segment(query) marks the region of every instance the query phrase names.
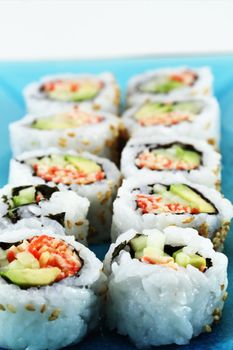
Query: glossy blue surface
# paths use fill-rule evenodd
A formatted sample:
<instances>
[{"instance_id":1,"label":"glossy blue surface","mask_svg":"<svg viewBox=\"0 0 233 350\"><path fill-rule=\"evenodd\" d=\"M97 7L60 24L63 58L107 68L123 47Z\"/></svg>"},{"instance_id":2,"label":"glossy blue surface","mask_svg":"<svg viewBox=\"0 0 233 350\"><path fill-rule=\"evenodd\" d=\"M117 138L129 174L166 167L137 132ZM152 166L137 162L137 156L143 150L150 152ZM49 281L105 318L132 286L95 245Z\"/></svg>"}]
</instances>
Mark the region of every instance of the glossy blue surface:
<instances>
[{"instance_id":1,"label":"glossy blue surface","mask_svg":"<svg viewBox=\"0 0 233 350\"><path fill-rule=\"evenodd\" d=\"M0 63L0 118L1 122L0 133L0 186L4 185L7 181L9 160L11 155L9 144L8 131L8 124L12 121L19 119L25 114L25 108L21 92L24 86L31 81L39 78L44 75L49 74L67 72L90 72L97 73L108 70L115 74L124 93L127 80L133 75L148 69L168 66L187 65L196 67L206 65L211 66L215 79L215 93L219 101L222 113L222 136L221 149L223 157L223 173L222 188L226 197L233 201L233 55L226 56L187 57L177 58L148 58L109 60L83 61L42 62ZM178 346L165 346L160 348L166 350L170 349L199 350L205 349L212 350L229 350L233 349L233 316L232 318L233 307L233 241L230 233L225 246L225 252L229 258L229 298L225 305L222 322L214 328L212 334L204 334L191 341L190 345L180 347ZM81 350L132 350L136 348L124 337L104 331L100 331L88 336L84 341L73 349L77 348ZM99 257L102 258L107 248L107 244L103 246L93 247Z\"/></svg>"}]
</instances>

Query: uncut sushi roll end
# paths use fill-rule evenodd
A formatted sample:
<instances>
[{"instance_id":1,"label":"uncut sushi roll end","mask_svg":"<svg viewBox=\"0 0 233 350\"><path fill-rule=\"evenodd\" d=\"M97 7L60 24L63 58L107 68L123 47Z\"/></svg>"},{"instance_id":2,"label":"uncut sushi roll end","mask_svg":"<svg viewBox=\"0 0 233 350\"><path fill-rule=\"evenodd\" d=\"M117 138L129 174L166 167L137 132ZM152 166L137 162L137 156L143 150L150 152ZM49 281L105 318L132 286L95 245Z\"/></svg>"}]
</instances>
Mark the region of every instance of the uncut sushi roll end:
<instances>
[{"instance_id":1,"label":"uncut sushi roll end","mask_svg":"<svg viewBox=\"0 0 233 350\"><path fill-rule=\"evenodd\" d=\"M98 325L102 310L102 295L106 289L105 282L106 280L102 271L102 264L89 249L74 240L74 237L70 237L53 234L47 227L40 229L23 228L17 229L10 228L3 233L0 238L0 325L0 348L15 349L33 349L37 350L52 349L58 349L79 342L90 331Z\"/></svg>"},{"instance_id":2,"label":"uncut sushi roll end","mask_svg":"<svg viewBox=\"0 0 233 350\"><path fill-rule=\"evenodd\" d=\"M227 267L228 261L226 255L214 251L212 243L209 239L199 236L197 231L193 229L185 229L171 226L161 231L155 229L138 231L130 230L118 237L117 241L111 245L104 261L104 270L108 277L107 312L107 325L112 330L116 330L119 334L129 336L138 348L163 345L175 343L179 345L188 344L192 338L197 336L202 332L211 332L213 322L219 322L227 295Z\"/></svg>"}]
</instances>

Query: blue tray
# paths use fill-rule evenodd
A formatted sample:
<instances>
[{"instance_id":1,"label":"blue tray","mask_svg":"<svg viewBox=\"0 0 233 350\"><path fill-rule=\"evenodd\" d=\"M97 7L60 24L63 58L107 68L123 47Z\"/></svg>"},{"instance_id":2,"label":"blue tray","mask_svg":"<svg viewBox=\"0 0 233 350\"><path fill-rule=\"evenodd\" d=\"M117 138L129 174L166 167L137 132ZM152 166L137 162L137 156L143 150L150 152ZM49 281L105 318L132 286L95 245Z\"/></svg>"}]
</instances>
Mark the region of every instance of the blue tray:
<instances>
[{"instance_id":1,"label":"blue tray","mask_svg":"<svg viewBox=\"0 0 233 350\"><path fill-rule=\"evenodd\" d=\"M227 198L233 201L233 55L226 56L214 56L171 58L141 58L112 60L78 61L20 62L0 63L0 118L1 122L0 135L0 186L4 185L7 181L9 160L11 156L8 134L8 125L9 123L22 117L25 112L25 108L21 92L24 86L33 80L36 80L44 75L65 72L88 72L97 73L108 70L113 72L116 76L120 84L123 93L128 79L133 75L146 70L155 68L168 66L187 65L196 67L206 65L212 68L215 79L215 83L214 90L220 104L222 113L222 137L221 148L223 159L222 189ZM232 318L233 304L233 244L231 236L229 234L225 247L225 252L229 258L229 298L226 302L221 323L214 327L212 334L204 334L192 340L190 344L181 348L185 350L200 350L204 349L215 350L229 350L233 349L233 322ZM136 348L131 344L127 338L105 331L98 331L88 336L83 342L73 349L77 348L81 350L132 350ZM93 246L93 249L100 258L103 258L108 245ZM182 347L173 345L160 347L164 350L177 349Z\"/></svg>"}]
</instances>

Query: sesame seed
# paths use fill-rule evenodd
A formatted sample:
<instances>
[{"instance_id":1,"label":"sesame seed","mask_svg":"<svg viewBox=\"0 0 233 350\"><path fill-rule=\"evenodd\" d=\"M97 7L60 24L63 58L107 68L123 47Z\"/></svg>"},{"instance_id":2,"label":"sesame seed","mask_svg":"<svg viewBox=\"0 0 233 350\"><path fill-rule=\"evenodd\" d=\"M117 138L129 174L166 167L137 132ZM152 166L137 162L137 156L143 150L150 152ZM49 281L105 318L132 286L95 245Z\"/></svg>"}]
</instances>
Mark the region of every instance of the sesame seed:
<instances>
[{"instance_id":1,"label":"sesame seed","mask_svg":"<svg viewBox=\"0 0 233 350\"><path fill-rule=\"evenodd\" d=\"M25 307L26 310L31 311L35 311L36 309L34 305L32 304L26 304Z\"/></svg>"},{"instance_id":2,"label":"sesame seed","mask_svg":"<svg viewBox=\"0 0 233 350\"><path fill-rule=\"evenodd\" d=\"M58 308L54 309L48 319L49 321L53 321L57 319L59 316L61 312L62 311Z\"/></svg>"}]
</instances>

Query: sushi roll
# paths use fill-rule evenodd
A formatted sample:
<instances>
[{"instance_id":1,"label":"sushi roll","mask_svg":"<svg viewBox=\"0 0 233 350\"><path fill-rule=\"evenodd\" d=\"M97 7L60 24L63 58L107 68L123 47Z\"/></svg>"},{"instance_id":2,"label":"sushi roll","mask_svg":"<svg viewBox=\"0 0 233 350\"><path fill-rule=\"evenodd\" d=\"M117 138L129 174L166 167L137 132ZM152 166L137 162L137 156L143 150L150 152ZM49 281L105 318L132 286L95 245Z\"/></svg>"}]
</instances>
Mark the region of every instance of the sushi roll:
<instances>
[{"instance_id":1,"label":"sushi roll","mask_svg":"<svg viewBox=\"0 0 233 350\"><path fill-rule=\"evenodd\" d=\"M219 322L227 295L226 289L228 284L227 275L227 269L228 259L224 254L214 251L210 240L199 236L196 230L188 228L184 229L170 226L162 232L155 229L138 231L131 230L118 237L116 243L112 244L105 258L104 266L108 279L107 310L107 324L111 330L115 329L122 335L128 335L138 348L146 348L150 346L157 346L174 343L179 345L188 344L191 338L198 336L202 332L211 332L212 324Z\"/></svg>"},{"instance_id":2,"label":"sushi roll","mask_svg":"<svg viewBox=\"0 0 233 350\"><path fill-rule=\"evenodd\" d=\"M146 136L148 137L139 137L131 139L127 144L122 153L121 162L121 170L124 177L127 178L131 176L139 175L143 176L152 173L156 174L161 173L166 177L173 173L182 173L189 181L220 189L220 154L214 151L213 148L204 141L183 137L174 136L172 137Z\"/></svg>"},{"instance_id":3,"label":"sushi roll","mask_svg":"<svg viewBox=\"0 0 233 350\"><path fill-rule=\"evenodd\" d=\"M205 140L216 148L218 148L220 137L220 113L218 103L216 99L212 97L196 97L198 98L164 99L149 100L135 105L131 108L125 111L123 115L123 121L125 128L125 137L146 136L158 135L169 136L175 135L178 136L185 136Z\"/></svg>"},{"instance_id":4,"label":"sushi roll","mask_svg":"<svg viewBox=\"0 0 233 350\"><path fill-rule=\"evenodd\" d=\"M210 238L213 242L215 249L221 249L230 226L230 222L233 215L233 211L231 203L226 199L216 190L205 186L192 183L179 174L167 176L151 174L141 177L129 178L123 182L113 206L114 211L112 229L112 236L113 242L122 233L132 228L139 231L146 229L156 228L160 230L172 225L186 228L188 227L197 229L200 235Z\"/></svg>"},{"instance_id":5,"label":"sushi roll","mask_svg":"<svg viewBox=\"0 0 233 350\"><path fill-rule=\"evenodd\" d=\"M100 158L88 153L77 153L73 151L62 152L56 149L49 149L45 151L34 151L25 153L11 161L9 182L14 186L33 184L59 185L72 190L79 195L87 198L90 202L90 206L88 214L89 228L88 242L99 242L108 240L110 235L112 216L112 204L117 192L121 177L119 171L114 163L104 158Z\"/></svg>"},{"instance_id":6,"label":"sushi roll","mask_svg":"<svg viewBox=\"0 0 233 350\"><path fill-rule=\"evenodd\" d=\"M127 94L127 103L131 106L135 104L149 99L152 97L167 97L171 98L188 97L192 97L200 95L212 95L212 89L213 77L210 69L206 67L195 69L184 67L178 67L176 68L168 68L149 71L131 78L128 83Z\"/></svg>"},{"instance_id":7,"label":"sushi roll","mask_svg":"<svg viewBox=\"0 0 233 350\"><path fill-rule=\"evenodd\" d=\"M106 289L105 283L106 279L102 271L102 264L91 251L70 237L53 234L45 228L41 229L22 228L18 230L10 228L0 236L0 347L8 349L59 349L78 342L90 331L98 325L101 314L102 304L102 295Z\"/></svg>"},{"instance_id":8,"label":"sushi roll","mask_svg":"<svg viewBox=\"0 0 233 350\"><path fill-rule=\"evenodd\" d=\"M10 124L10 136L13 155L16 156L24 152L39 149L47 149L51 147L56 147L62 150L66 150L73 149L78 152L86 151L101 156L111 159L115 162L118 158L118 147L119 127L120 123L118 118L108 113L102 112L87 111L77 106L50 114L44 114L39 117L32 115L28 115L20 120Z\"/></svg>"},{"instance_id":9,"label":"sushi roll","mask_svg":"<svg viewBox=\"0 0 233 350\"><path fill-rule=\"evenodd\" d=\"M69 191L59 185L57 186L49 186L45 184L39 184L37 185L29 185L17 187L13 187L9 185L0 190L0 231L5 229L12 225L24 225L26 220L28 225L32 218L37 220L43 225L52 225L57 232L60 226L62 226L62 230L68 235L74 235L79 242L86 244L88 231L88 224L87 215L90 203L87 198L83 198L73 191L69 190ZM35 225L34 219L31 224Z\"/></svg>"},{"instance_id":10,"label":"sushi roll","mask_svg":"<svg viewBox=\"0 0 233 350\"><path fill-rule=\"evenodd\" d=\"M119 88L115 79L111 73L106 72L98 75L82 74L64 74L44 77L39 81L29 84L24 91L24 96L29 113L40 115L53 112L56 109L60 109L74 105L81 105L90 109L99 111L100 110L116 114L118 113L120 100L120 95Z\"/></svg>"}]
</instances>

